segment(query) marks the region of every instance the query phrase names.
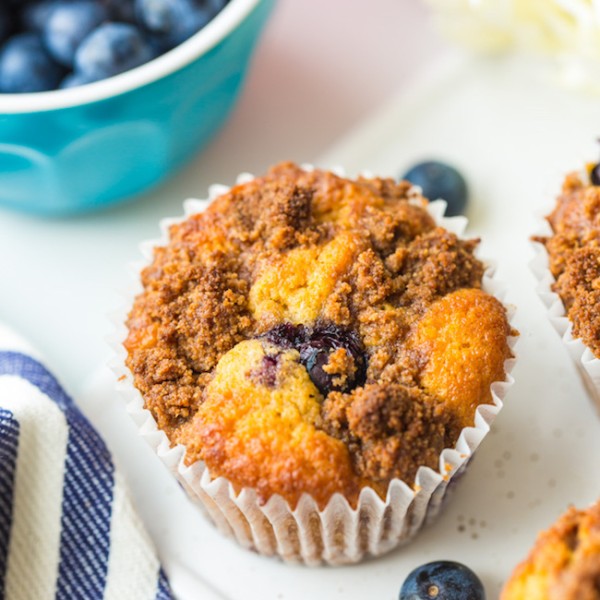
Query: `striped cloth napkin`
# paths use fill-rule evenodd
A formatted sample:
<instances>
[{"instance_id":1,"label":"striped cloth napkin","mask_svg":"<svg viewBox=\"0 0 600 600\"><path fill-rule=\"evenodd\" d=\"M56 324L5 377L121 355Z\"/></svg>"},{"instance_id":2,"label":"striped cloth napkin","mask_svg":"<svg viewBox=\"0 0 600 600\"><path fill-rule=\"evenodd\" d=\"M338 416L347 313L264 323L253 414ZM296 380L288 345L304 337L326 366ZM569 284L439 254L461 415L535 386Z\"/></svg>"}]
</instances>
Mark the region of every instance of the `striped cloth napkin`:
<instances>
[{"instance_id":1,"label":"striped cloth napkin","mask_svg":"<svg viewBox=\"0 0 600 600\"><path fill-rule=\"evenodd\" d=\"M7 328L0 326L0 597L9 600L81 599L166 600L173 598L169 585L148 535L132 505L126 486L103 440L31 349Z\"/></svg>"}]
</instances>

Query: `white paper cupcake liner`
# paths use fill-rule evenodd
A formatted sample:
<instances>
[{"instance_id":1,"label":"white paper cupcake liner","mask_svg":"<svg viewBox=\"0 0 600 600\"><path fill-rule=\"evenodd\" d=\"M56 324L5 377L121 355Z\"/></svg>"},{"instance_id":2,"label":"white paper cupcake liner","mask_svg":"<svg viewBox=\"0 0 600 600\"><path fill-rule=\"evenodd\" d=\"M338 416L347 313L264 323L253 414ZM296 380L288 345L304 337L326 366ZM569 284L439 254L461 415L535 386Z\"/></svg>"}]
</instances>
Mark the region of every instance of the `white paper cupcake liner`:
<instances>
[{"instance_id":1,"label":"white paper cupcake liner","mask_svg":"<svg viewBox=\"0 0 600 600\"><path fill-rule=\"evenodd\" d=\"M315 565L323 563L334 565L354 563L368 556L379 556L410 540L422 527L437 516L450 490L464 470L503 405L503 398L513 382L510 372L515 362L514 358L505 362L506 381L491 384L493 403L477 407L474 427L463 428L455 448L442 450L438 471L425 467L419 467L413 488L400 480L391 481L385 501L371 487L361 490L356 508L352 508L346 499L339 494L334 495L322 511L311 496L304 494L293 511L281 496L274 496L262 505L254 490L246 488L237 493L231 483L223 477L212 478L203 462L199 461L189 466L184 463L185 447L181 445L172 447L165 433L159 429L150 412L144 408L143 398L134 385L132 375L125 366L126 352L122 344L127 334L125 320L134 298L142 289L138 278L142 268L152 260L154 247L167 244L169 226L205 209L212 199L228 190L227 186L215 185L210 187L208 200L189 199L184 204L185 216L178 219L167 219L161 222L162 238L141 244L145 262L133 266L137 286L131 290L123 307L114 317L116 333L111 342L116 354L112 366L117 376L118 387L126 399L128 410L139 427L139 432L180 482L191 498L199 504L223 533L234 538L243 546L265 555L276 555L287 561ZM460 236L468 222L465 217L443 218L446 202L434 201L427 208L438 224ZM487 267L482 288L503 301L505 288L493 278L494 268ZM237 182L242 184L253 177L248 174L241 174ZM509 338L511 350L517 338ZM509 321L515 312L509 308Z\"/></svg>"},{"instance_id":2,"label":"white paper cupcake liner","mask_svg":"<svg viewBox=\"0 0 600 600\"><path fill-rule=\"evenodd\" d=\"M561 298L552 288L556 280L549 269L549 256L545 246L539 242L532 242L535 253L534 259L530 263L530 269L537 281L536 292L547 310L548 319L561 338L563 343L580 374L587 391L600 411L600 361L580 338L575 338L572 333L572 323L567 316L566 310ZM553 233L549 223L540 216L540 225L536 235L542 237L548 237ZM552 209L547 210L548 214Z\"/></svg>"}]
</instances>

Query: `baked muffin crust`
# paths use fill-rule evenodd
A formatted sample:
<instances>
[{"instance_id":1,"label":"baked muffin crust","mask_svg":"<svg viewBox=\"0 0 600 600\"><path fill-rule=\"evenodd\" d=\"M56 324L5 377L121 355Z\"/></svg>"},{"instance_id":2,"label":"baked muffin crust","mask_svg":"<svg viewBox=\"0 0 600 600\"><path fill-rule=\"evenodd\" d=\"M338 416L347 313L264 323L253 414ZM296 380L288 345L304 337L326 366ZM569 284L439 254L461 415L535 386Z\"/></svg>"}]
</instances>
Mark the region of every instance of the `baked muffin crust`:
<instances>
[{"instance_id":1,"label":"baked muffin crust","mask_svg":"<svg viewBox=\"0 0 600 600\"><path fill-rule=\"evenodd\" d=\"M541 533L529 555L515 570L502 591L501 600L600 600L600 502L585 510L578 510L572 507L548 530Z\"/></svg>"},{"instance_id":2,"label":"baked muffin crust","mask_svg":"<svg viewBox=\"0 0 600 600\"><path fill-rule=\"evenodd\" d=\"M204 460L212 476L226 476L236 488L253 487L264 501L277 492L294 506L305 491L322 506L338 491L354 504L362 487L371 486L384 497L390 480L397 477L411 485L419 465L437 468L441 449L454 446L462 427L473 425L476 406L491 400L490 383L505 379L504 362L511 354L506 340L511 333L502 304L481 290L483 264L472 255L478 240L464 241L436 225L423 206L427 203L406 183L383 179L346 179L324 171L306 171L290 163L281 163L260 178L235 187L211 203L207 210L171 227L168 246L156 249L153 262L142 273L143 292L136 298L128 319L127 362L147 407L173 444L184 443L188 463Z\"/></svg>"},{"instance_id":3,"label":"baked muffin crust","mask_svg":"<svg viewBox=\"0 0 600 600\"><path fill-rule=\"evenodd\" d=\"M580 338L592 351L596 357L600 358L600 315L597 308L600 297L600 187L592 185L579 173L571 173L566 178L554 209L547 219L553 231L553 236L533 238L545 245L548 252L550 269L556 280L552 290L557 292L563 301L569 319L573 325L573 336Z\"/></svg>"}]
</instances>

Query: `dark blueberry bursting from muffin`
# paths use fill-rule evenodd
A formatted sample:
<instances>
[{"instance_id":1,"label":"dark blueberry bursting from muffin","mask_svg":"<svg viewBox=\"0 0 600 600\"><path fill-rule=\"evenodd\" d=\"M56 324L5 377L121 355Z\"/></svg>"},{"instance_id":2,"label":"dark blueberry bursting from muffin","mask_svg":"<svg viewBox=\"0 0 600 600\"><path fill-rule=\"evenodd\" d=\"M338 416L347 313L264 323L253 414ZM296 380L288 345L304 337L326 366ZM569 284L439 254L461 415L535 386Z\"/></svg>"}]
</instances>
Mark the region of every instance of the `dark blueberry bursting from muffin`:
<instances>
[{"instance_id":1,"label":"dark blueberry bursting from muffin","mask_svg":"<svg viewBox=\"0 0 600 600\"><path fill-rule=\"evenodd\" d=\"M334 324L317 325L313 328L309 328L303 325L296 325L285 323L275 327L266 333L262 337L271 343L285 349L297 349L300 354L300 362L306 369L311 380L323 395L327 396L331 391L348 392L355 388L364 384L366 377L366 357L364 348L357 334L354 332ZM341 373L331 363L331 355L339 349L343 349L349 361L349 368L344 368Z\"/></svg>"},{"instance_id":2,"label":"dark blueberry bursting from muffin","mask_svg":"<svg viewBox=\"0 0 600 600\"><path fill-rule=\"evenodd\" d=\"M310 337L299 349L300 353L300 362L305 366L312 381L325 397L331 391L347 392L364 383L366 373L365 354L361 343L356 334L332 324L323 328L315 327ZM331 353L340 348L345 350L348 356L352 359L354 368L352 372L347 374L343 383L336 382L336 374L327 371Z\"/></svg>"},{"instance_id":3,"label":"dark blueberry bursting from muffin","mask_svg":"<svg viewBox=\"0 0 600 600\"><path fill-rule=\"evenodd\" d=\"M476 574L463 564L451 561L434 561L418 567L408 575L401 588L398 600L485 600L485 593L482 583Z\"/></svg>"},{"instance_id":4,"label":"dark blueberry bursting from muffin","mask_svg":"<svg viewBox=\"0 0 600 600\"><path fill-rule=\"evenodd\" d=\"M284 323L276 326L267 332L261 337L275 345L285 349L298 349L301 345L305 343L308 338L307 329L302 325L294 325L290 323Z\"/></svg>"}]
</instances>

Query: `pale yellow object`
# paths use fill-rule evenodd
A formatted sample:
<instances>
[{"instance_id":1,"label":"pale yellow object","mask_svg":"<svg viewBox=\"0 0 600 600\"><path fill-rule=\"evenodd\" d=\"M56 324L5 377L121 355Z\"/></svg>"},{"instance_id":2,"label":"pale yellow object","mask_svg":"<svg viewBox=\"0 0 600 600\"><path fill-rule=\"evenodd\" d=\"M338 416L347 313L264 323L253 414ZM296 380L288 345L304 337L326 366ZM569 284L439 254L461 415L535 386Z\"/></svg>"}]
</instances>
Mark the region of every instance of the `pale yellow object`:
<instances>
[{"instance_id":1,"label":"pale yellow object","mask_svg":"<svg viewBox=\"0 0 600 600\"><path fill-rule=\"evenodd\" d=\"M283 495L294 507L303 493L308 493L323 507L334 493L341 493L356 498L360 489L367 483L354 473L349 451L343 442L318 428L323 397L312 382L305 367L300 364L298 350L283 350L263 340L244 340L221 357L215 371L214 377L206 389L205 399L198 409L195 419L190 425L195 431L203 458L215 472L235 482L239 488L251 487L265 500L276 494ZM270 373L265 365L265 357L277 357L277 370Z\"/></svg>"},{"instance_id":2,"label":"pale yellow object","mask_svg":"<svg viewBox=\"0 0 600 600\"><path fill-rule=\"evenodd\" d=\"M446 295L432 304L423 317L415 326L407 346L420 355L423 365L420 384L435 397L443 398L446 405L451 406L459 419L461 427L472 426L474 412L479 403L491 401L488 381L502 380L502 365L505 349L504 343L507 333L505 310L498 300L482 291L475 289L461 289Z\"/></svg>"},{"instance_id":3,"label":"pale yellow object","mask_svg":"<svg viewBox=\"0 0 600 600\"><path fill-rule=\"evenodd\" d=\"M531 50L559 56L575 56L586 59L600 59L600 0L426 0L434 9L441 29L451 38L478 50L489 51L500 51L512 48Z\"/></svg>"},{"instance_id":4,"label":"pale yellow object","mask_svg":"<svg viewBox=\"0 0 600 600\"><path fill-rule=\"evenodd\" d=\"M268 323L290 322L298 324L316 321L320 317L327 317L327 300L339 279L350 270L359 252L365 248L351 233L341 232L335 238L322 247L298 248L287 253L274 268L267 268L250 289L250 307L254 316Z\"/></svg>"}]
</instances>

